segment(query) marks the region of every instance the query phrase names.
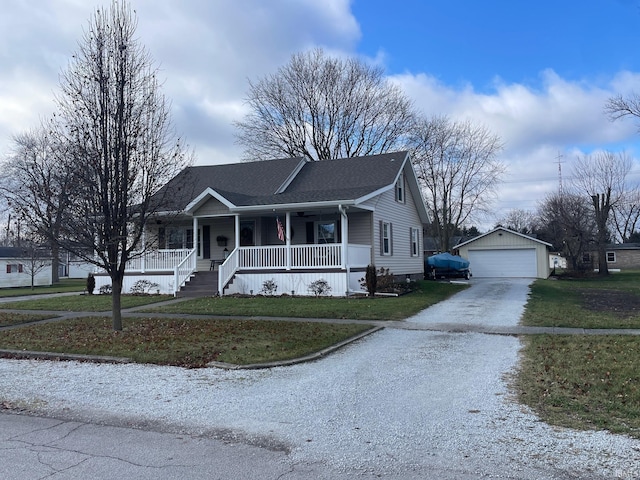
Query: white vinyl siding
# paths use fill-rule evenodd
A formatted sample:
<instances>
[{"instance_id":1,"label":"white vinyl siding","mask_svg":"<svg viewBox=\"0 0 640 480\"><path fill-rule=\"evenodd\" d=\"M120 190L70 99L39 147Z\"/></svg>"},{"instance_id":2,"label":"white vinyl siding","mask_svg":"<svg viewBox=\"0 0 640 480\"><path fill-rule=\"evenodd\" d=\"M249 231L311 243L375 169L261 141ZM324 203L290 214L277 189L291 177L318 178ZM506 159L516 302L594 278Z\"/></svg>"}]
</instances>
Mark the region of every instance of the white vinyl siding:
<instances>
[{"instance_id":1,"label":"white vinyl siding","mask_svg":"<svg viewBox=\"0 0 640 480\"><path fill-rule=\"evenodd\" d=\"M421 247L419 256L411 256L411 244L407 237L410 228L422 227L422 222L416 210L413 195L409 194L409 189L405 187L405 203L399 203L396 199L396 189L392 188L365 203L374 209L372 220L372 237L375 244L373 250L373 262L377 268L388 268L391 273L397 275L422 274L424 270L424 263ZM392 227L391 243L392 255L381 255L380 234L380 222L389 222Z\"/></svg>"},{"instance_id":2,"label":"white vinyl siding","mask_svg":"<svg viewBox=\"0 0 640 480\"><path fill-rule=\"evenodd\" d=\"M203 205L194 212L194 215L199 217L204 216L229 215L230 213L228 207L215 198L209 198L209 200Z\"/></svg>"},{"instance_id":3,"label":"white vinyl siding","mask_svg":"<svg viewBox=\"0 0 640 480\"><path fill-rule=\"evenodd\" d=\"M0 259L0 288L11 287L27 287L31 286L31 276L28 270L29 260L11 258L13 259ZM49 264L35 274L34 283L37 286L46 286L52 284L52 272Z\"/></svg>"},{"instance_id":4,"label":"white vinyl siding","mask_svg":"<svg viewBox=\"0 0 640 480\"><path fill-rule=\"evenodd\" d=\"M349 213L348 217L349 219L348 241L350 244L371 245L372 242L371 235L372 228L371 221L372 214L368 212L364 213Z\"/></svg>"}]
</instances>

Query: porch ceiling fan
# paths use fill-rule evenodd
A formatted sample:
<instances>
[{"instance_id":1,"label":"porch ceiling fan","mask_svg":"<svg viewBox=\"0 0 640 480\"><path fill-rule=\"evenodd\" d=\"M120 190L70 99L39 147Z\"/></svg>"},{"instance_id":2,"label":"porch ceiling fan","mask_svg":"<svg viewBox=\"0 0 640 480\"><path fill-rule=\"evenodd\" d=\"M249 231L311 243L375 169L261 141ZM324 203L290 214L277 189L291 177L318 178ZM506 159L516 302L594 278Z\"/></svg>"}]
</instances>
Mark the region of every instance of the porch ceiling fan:
<instances>
[{"instance_id":1,"label":"porch ceiling fan","mask_svg":"<svg viewBox=\"0 0 640 480\"><path fill-rule=\"evenodd\" d=\"M303 218L315 217L317 215L313 214L305 214L305 212L303 211L298 211L297 214L298 217Z\"/></svg>"}]
</instances>

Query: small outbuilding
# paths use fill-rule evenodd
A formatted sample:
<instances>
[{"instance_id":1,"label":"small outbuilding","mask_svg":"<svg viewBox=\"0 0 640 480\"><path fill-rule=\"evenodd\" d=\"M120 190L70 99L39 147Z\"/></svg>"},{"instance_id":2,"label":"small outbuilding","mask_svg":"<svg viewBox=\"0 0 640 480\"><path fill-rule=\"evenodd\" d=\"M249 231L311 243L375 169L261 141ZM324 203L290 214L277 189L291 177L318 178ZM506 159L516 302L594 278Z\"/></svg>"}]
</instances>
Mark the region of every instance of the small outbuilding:
<instances>
[{"instance_id":1,"label":"small outbuilding","mask_svg":"<svg viewBox=\"0 0 640 480\"><path fill-rule=\"evenodd\" d=\"M548 250L553 245L518 232L513 231L503 227L498 227L489 232L459 244L455 248L459 255L469 261L472 274L475 278L490 277L546 278L551 274Z\"/></svg>"}]
</instances>

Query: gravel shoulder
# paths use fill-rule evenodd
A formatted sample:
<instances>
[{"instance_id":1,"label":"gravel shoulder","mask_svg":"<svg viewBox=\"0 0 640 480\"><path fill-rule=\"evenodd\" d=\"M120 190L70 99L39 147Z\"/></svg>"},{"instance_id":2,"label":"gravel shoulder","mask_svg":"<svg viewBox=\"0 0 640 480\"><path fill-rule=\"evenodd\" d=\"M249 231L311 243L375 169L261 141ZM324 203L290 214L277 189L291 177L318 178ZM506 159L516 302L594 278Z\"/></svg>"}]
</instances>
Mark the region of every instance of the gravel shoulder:
<instances>
[{"instance_id":1,"label":"gravel shoulder","mask_svg":"<svg viewBox=\"0 0 640 480\"><path fill-rule=\"evenodd\" d=\"M0 360L0 401L7 401L37 413L61 418L211 436L286 452L294 464L323 464L330 473L327 478L345 478L357 474L364 478L508 478L529 479L552 478L640 478L640 441L603 432L580 432L548 426L513 399L507 383L517 364L520 342L516 337L465 333L449 333L413 330L384 329L316 362L254 371L227 371L210 368L197 370L129 364L122 365L22 360ZM523 310L530 281L473 281L472 287L406 321L412 323L452 323L515 326Z\"/></svg>"}]
</instances>

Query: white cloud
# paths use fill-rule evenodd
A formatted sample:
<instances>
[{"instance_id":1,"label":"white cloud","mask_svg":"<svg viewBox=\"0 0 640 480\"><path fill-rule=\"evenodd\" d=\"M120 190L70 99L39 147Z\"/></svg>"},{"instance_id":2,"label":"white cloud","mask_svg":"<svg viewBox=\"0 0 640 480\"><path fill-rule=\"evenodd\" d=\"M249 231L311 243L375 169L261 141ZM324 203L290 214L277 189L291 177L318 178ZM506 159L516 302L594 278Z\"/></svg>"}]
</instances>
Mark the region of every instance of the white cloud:
<instances>
[{"instance_id":1,"label":"white cloud","mask_svg":"<svg viewBox=\"0 0 640 480\"><path fill-rule=\"evenodd\" d=\"M187 137L188 142L196 147L200 163L227 162L240 154L233 142L233 129L231 122L242 117L244 96L248 86L247 79L254 79L273 72L288 60L291 54L317 45L332 50L353 50L361 35L358 24L351 13L349 0L330 0L319 2L312 0L274 0L267 3L261 0L244 0L240 2L212 2L208 0L192 0L185 2L170 0L132 0L131 5L137 14L139 39L160 66L160 77L165 79L163 90L174 106L176 129ZM11 2L3 7L0 23L0 155L7 152L10 135L36 126L40 117L51 114L53 93L57 90L59 73L66 67L69 58L76 49L90 17L98 5L109 5L105 1L53 0L32 5L21 2ZM222 157L216 153L226 152Z\"/></svg>"},{"instance_id":2,"label":"white cloud","mask_svg":"<svg viewBox=\"0 0 640 480\"><path fill-rule=\"evenodd\" d=\"M496 204L496 212L493 220L489 219L483 227L487 228L510 209L519 208L532 210L545 195L558 189L560 176L558 160L561 164L563 182L569 181L571 161L577 156L586 154L596 149L625 150L632 155L640 155L639 140L634 123L630 121L610 122L603 111L606 100L614 94L627 94L633 90L633 86L640 84L640 75L623 71L603 85L587 82L569 82L549 69L541 73L541 86L538 90L524 84L506 84L497 79L491 93L478 93L469 84L455 89L426 74L403 74L391 78L402 87L426 116L447 115L453 119L469 119L482 124L501 137L506 147L499 157L508 167Z\"/></svg>"},{"instance_id":3,"label":"white cloud","mask_svg":"<svg viewBox=\"0 0 640 480\"><path fill-rule=\"evenodd\" d=\"M354 55L361 37L360 28L351 11L350 0L290 0L218 2L207 0L130 0L138 16L138 36L161 68L160 76L165 79L163 91L173 104L175 128L195 148L198 164L237 161L241 151L234 141L232 121L241 119L246 109L243 100L250 80L275 72L292 54L318 45L339 55ZM622 71L608 78L567 81L551 70L540 72L539 85L507 83L497 77L490 92L479 92L471 84L450 86L425 72L392 76L392 80L400 85L426 115L446 114L455 119L471 119L484 124L503 139L506 146L500 158L509 166L496 208L496 219L511 208L532 209L546 193L558 187L558 154L563 155L563 172L570 172L568 162L579 152L587 153L596 148L625 149L632 155L639 155L637 125L630 121L610 122L603 113L604 102L613 94L629 95L640 82L640 73ZM0 156L8 151L11 135L31 128L51 113L59 75L81 38L83 30L96 6L110 3L102 0L52 0L45 2L7 2L0 17ZM371 61L383 66L390 53L382 46Z\"/></svg>"}]
</instances>

